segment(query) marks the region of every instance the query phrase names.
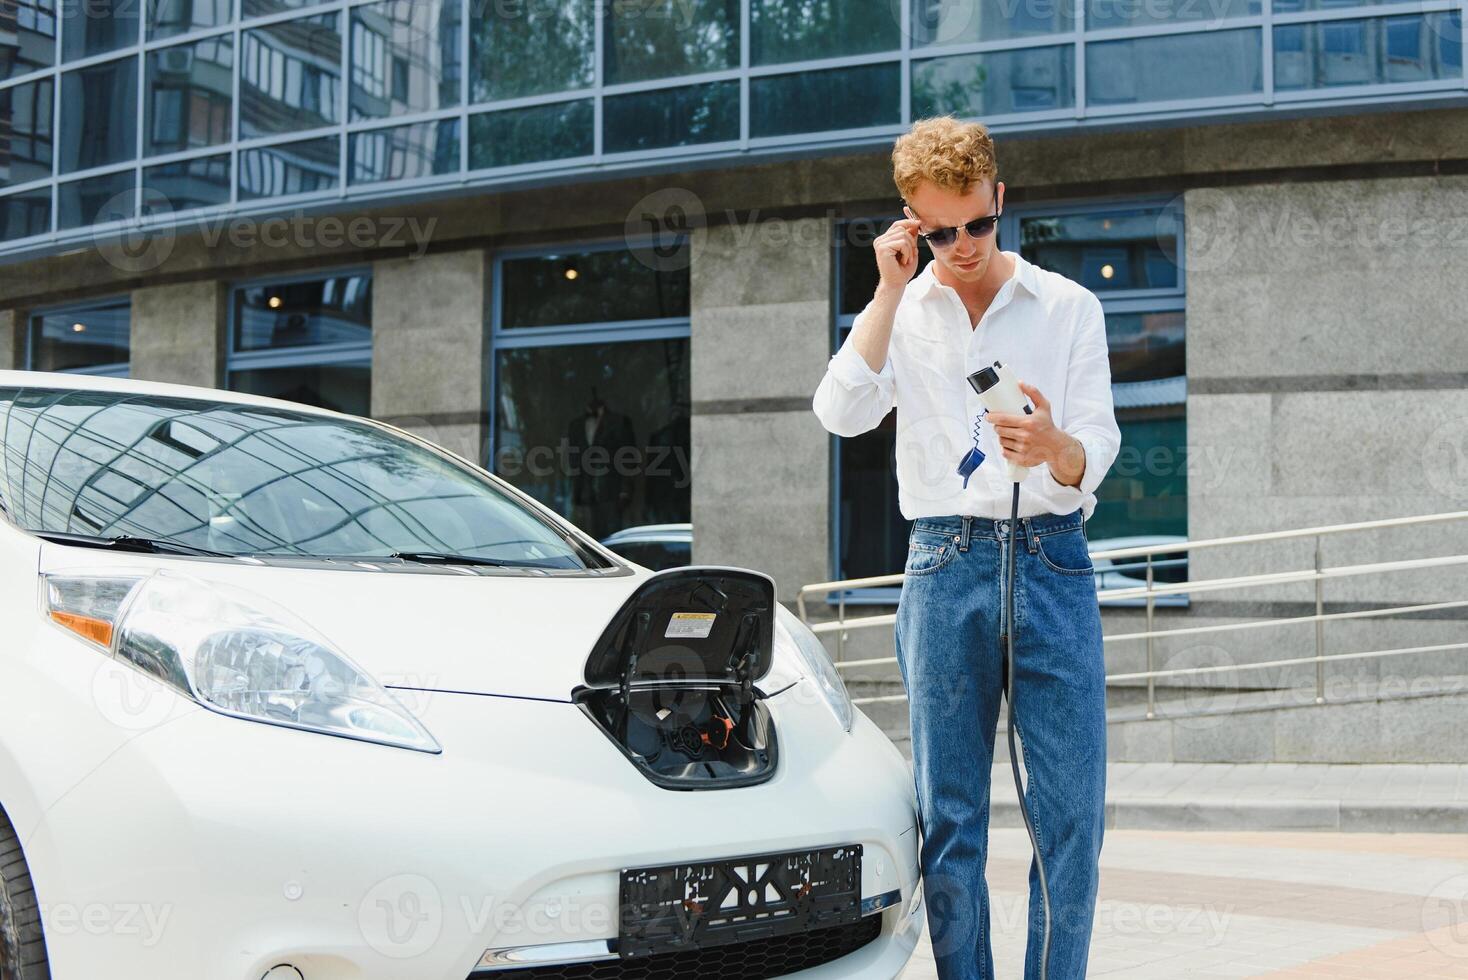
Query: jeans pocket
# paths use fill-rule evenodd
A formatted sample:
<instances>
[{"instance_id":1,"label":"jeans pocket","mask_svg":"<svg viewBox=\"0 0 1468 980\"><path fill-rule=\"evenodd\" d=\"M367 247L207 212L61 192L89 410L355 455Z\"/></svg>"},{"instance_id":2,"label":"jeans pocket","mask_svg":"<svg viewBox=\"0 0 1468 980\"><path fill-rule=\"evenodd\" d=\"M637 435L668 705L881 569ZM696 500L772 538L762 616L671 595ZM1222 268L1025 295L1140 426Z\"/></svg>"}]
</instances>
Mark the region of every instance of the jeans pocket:
<instances>
[{"instance_id":1,"label":"jeans pocket","mask_svg":"<svg viewBox=\"0 0 1468 980\"><path fill-rule=\"evenodd\" d=\"M915 576L934 573L948 563L957 553L957 544L952 535L930 530L915 528L910 534L908 551L903 574Z\"/></svg>"},{"instance_id":2,"label":"jeans pocket","mask_svg":"<svg viewBox=\"0 0 1468 980\"><path fill-rule=\"evenodd\" d=\"M1093 575L1095 570L1089 554L1088 542L1082 530L1078 528L1037 535L1037 551L1043 563L1051 570L1064 575Z\"/></svg>"}]
</instances>

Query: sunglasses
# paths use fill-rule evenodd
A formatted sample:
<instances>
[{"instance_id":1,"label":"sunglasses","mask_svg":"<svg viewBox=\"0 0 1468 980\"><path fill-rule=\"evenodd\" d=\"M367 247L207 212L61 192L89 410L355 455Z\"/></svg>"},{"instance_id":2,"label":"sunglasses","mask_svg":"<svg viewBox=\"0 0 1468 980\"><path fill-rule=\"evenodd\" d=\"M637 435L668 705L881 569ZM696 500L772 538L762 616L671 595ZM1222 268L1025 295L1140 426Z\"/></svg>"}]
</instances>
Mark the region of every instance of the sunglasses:
<instances>
[{"instance_id":1,"label":"sunglasses","mask_svg":"<svg viewBox=\"0 0 1468 980\"><path fill-rule=\"evenodd\" d=\"M960 226L940 228L928 233L918 233L918 237L925 241L931 248L942 249L950 247L956 243L960 227L973 239L982 239L993 233L997 225L1001 211L994 214L978 218Z\"/></svg>"}]
</instances>

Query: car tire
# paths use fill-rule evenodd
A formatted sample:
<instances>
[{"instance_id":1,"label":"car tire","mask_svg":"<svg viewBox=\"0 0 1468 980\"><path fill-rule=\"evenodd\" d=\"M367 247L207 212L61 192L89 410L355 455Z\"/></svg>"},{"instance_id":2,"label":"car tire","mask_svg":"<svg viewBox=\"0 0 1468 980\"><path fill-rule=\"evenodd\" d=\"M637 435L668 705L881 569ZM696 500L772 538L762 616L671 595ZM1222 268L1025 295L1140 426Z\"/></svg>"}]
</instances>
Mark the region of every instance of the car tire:
<instances>
[{"instance_id":1,"label":"car tire","mask_svg":"<svg viewBox=\"0 0 1468 980\"><path fill-rule=\"evenodd\" d=\"M49 980L50 976L39 907L19 840L4 811L0 809L0 980Z\"/></svg>"}]
</instances>

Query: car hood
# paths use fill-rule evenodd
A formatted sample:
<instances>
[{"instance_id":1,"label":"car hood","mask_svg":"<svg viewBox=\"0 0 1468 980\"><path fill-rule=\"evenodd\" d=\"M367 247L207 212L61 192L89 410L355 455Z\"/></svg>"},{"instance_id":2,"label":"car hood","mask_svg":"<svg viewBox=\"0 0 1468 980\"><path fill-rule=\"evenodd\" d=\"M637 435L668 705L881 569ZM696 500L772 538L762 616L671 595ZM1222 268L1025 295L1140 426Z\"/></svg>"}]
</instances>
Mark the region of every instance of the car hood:
<instances>
[{"instance_id":1,"label":"car hood","mask_svg":"<svg viewBox=\"0 0 1468 980\"><path fill-rule=\"evenodd\" d=\"M586 577L466 574L460 569L369 570L358 568L310 568L106 553L48 546L42 554L42 571L147 573L161 569L246 590L284 609L309 625L385 686L569 701L574 688L584 683L587 660L599 637L634 592L656 573L636 567L631 574Z\"/></svg>"}]
</instances>

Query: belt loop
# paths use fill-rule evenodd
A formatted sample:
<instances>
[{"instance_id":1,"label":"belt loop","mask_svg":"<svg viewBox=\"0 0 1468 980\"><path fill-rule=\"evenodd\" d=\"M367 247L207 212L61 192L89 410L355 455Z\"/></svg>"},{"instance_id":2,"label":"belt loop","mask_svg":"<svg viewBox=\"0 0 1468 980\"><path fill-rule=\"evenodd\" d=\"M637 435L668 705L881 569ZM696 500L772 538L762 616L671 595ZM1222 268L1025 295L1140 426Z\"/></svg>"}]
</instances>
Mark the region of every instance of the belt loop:
<instances>
[{"instance_id":1,"label":"belt loop","mask_svg":"<svg viewBox=\"0 0 1468 980\"><path fill-rule=\"evenodd\" d=\"M972 515L963 515L960 535L959 550L965 552L969 549Z\"/></svg>"},{"instance_id":2,"label":"belt loop","mask_svg":"<svg viewBox=\"0 0 1468 980\"><path fill-rule=\"evenodd\" d=\"M1036 554L1038 549L1037 534L1032 525L1030 517L1021 518L1024 529L1028 547L1028 551L1032 555Z\"/></svg>"}]
</instances>

